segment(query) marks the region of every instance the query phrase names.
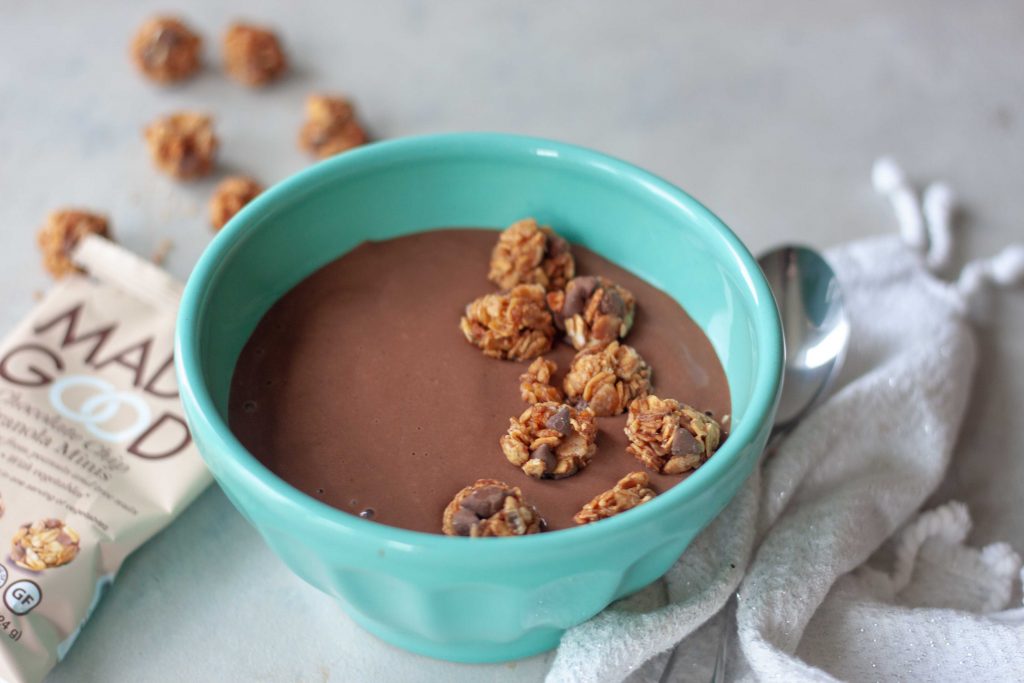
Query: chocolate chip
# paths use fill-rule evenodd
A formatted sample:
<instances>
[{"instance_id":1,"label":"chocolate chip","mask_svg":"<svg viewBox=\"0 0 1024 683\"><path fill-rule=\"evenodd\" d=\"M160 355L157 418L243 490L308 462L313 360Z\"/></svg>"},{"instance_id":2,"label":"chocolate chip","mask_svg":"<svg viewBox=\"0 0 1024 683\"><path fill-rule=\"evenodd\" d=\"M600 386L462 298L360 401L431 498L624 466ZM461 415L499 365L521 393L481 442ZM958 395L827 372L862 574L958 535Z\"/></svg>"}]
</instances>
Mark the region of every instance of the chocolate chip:
<instances>
[{"instance_id":1,"label":"chocolate chip","mask_svg":"<svg viewBox=\"0 0 1024 683\"><path fill-rule=\"evenodd\" d=\"M462 500L461 504L463 508L470 510L482 519L487 518L502 509L507 494L502 488L495 486L487 486L477 490Z\"/></svg>"},{"instance_id":2,"label":"chocolate chip","mask_svg":"<svg viewBox=\"0 0 1024 683\"><path fill-rule=\"evenodd\" d=\"M599 282L597 276L581 276L570 281L566 287L564 303L560 314L565 318L569 318L583 311L589 299L598 286Z\"/></svg>"},{"instance_id":3,"label":"chocolate chip","mask_svg":"<svg viewBox=\"0 0 1024 683\"><path fill-rule=\"evenodd\" d=\"M553 234L548 236L547 252L549 256L559 256L569 251L569 244L565 239L557 235Z\"/></svg>"},{"instance_id":4,"label":"chocolate chip","mask_svg":"<svg viewBox=\"0 0 1024 683\"><path fill-rule=\"evenodd\" d=\"M671 454L676 456L685 455L699 455L703 453L703 448L698 440L685 428L679 427L676 431L671 443L670 450Z\"/></svg>"},{"instance_id":5,"label":"chocolate chip","mask_svg":"<svg viewBox=\"0 0 1024 683\"><path fill-rule=\"evenodd\" d=\"M556 431L563 436L568 436L572 430L569 406L563 405L545 421L545 426Z\"/></svg>"},{"instance_id":6,"label":"chocolate chip","mask_svg":"<svg viewBox=\"0 0 1024 683\"><path fill-rule=\"evenodd\" d=\"M462 507L453 514L452 521L452 527L457 535L466 536L470 536L473 525L479 522L480 518L470 510Z\"/></svg>"},{"instance_id":7,"label":"chocolate chip","mask_svg":"<svg viewBox=\"0 0 1024 683\"><path fill-rule=\"evenodd\" d=\"M573 400L569 400L569 402L572 406L578 410L586 410L589 406L589 402L581 396Z\"/></svg>"},{"instance_id":8,"label":"chocolate chip","mask_svg":"<svg viewBox=\"0 0 1024 683\"><path fill-rule=\"evenodd\" d=\"M598 310L604 314L612 315L621 319L625 315L626 309L626 305L618 291L611 289L605 289L598 306Z\"/></svg>"},{"instance_id":9,"label":"chocolate chip","mask_svg":"<svg viewBox=\"0 0 1024 683\"><path fill-rule=\"evenodd\" d=\"M557 460L557 459L551 447L547 444L543 444L531 453L531 459L539 460L544 463L545 474L554 470Z\"/></svg>"}]
</instances>

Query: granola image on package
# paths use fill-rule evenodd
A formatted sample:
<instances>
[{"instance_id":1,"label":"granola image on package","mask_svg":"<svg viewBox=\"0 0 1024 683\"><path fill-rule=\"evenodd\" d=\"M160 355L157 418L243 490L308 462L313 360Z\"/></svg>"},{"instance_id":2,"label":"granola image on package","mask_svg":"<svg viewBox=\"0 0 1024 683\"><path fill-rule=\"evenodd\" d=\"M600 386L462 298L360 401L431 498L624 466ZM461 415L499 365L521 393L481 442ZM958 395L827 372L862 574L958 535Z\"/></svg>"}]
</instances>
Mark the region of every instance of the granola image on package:
<instances>
[{"instance_id":1,"label":"granola image on package","mask_svg":"<svg viewBox=\"0 0 1024 683\"><path fill-rule=\"evenodd\" d=\"M76 532L59 519L50 518L22 525L14 535L10 556L17 565L26 569L37 571L61 566L69 563L78 555L80 539Z\"/></svg>"}]
</instances>

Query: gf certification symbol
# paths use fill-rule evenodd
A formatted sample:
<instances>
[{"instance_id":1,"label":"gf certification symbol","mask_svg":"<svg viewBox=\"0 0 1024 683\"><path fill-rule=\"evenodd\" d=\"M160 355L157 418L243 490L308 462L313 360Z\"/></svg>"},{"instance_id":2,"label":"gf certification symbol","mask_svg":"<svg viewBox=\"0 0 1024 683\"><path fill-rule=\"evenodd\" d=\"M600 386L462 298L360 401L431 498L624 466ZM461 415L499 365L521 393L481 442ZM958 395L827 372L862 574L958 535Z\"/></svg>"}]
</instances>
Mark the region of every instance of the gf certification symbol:
<instances>
[{"instance_id":1,"label":"gf certification symbol","mask_svg":"<svg viewBox=\"0 0 1024 683\"><path fill-rule=\"evenodd\" d=\"M21 579L11 583L4 593L4 604L16 615L25 615L41 602L42 594L40 587L33 581L26 579Z\"/></svg>"}]
</instances>

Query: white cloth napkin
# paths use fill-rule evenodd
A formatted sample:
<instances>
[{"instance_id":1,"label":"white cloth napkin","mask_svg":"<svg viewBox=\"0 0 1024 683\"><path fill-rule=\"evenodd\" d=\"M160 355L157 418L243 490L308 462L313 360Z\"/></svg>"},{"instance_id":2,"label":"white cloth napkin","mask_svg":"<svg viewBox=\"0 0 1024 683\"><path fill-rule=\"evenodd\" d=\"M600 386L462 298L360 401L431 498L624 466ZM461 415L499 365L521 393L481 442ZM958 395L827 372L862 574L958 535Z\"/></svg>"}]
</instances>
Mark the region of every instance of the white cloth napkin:
<instances>
[{"instance_id":1,"label":"white cloth napkin","mask_svg":"<svg viewBox=\"0 0 1024 683\"><path fill-rule=\"evenodd\" d=\"M902 233L841 246L826 255L840 279L851 322L851 347L835 394L798 426L754 475L730 506L700 535L663 580L565 633L548 677L550 683L594 681L709 681L722 633L729 633L728 680L804 681L865 680L1024 680L1024 608L1009 609L1022 559L1005 543L976 550L963 544L971 523L966 507L955 502L919 515L919 507L941 481L958 438L974 374L976 349L971 320L984 310L985 290L1018 284L1024 276L1024 246L1010 247L994 258L968 264L956 282L946 283L934 275L950 258L953 195L943 184L929 187L921 203L893 161L880 159L875 168L875 186L892 200ZM671 667L665 671L671 647L682 641ZM972 443L968 432L958 443L968 454Z\"/></svg>"}]
</instances>

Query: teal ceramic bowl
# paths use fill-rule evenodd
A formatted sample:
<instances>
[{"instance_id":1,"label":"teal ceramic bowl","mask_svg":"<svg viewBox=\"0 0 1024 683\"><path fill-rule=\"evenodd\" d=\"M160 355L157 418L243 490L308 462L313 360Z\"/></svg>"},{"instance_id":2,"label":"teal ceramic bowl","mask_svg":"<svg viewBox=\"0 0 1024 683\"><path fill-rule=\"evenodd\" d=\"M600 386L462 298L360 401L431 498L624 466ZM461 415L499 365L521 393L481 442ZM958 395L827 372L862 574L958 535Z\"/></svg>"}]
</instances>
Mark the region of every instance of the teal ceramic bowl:
<instances>
[{"instance_id":1,"label":"teal ceramic bowl","mask_svg":"<svg viewBox=\"0 0 1024 683\"><path fill-rule=\"evenodd\" d=\"M389 643L433 657L464 662L492 662L527 656L556 646L563 631L660 577L731 499L754 468L769 433L777 400L783 356L780 326L771 293L754 259L730 230L698 202L674 186L631 165L588 150L549 141L496 134L453 134L396 140L370 145L322 162L269 189L237 215L211 243L188 280L177 325L177 371L186 415L197 445L224 492L280 558L300 577L338 600L357 622ZM230 381L237 356L260 318L277 299L313 271L361 243L441 227L503 226L530 215L648 280L678 300L710 338L724 366L732 397L732 431L722 448L694 474L644 506L597 524L520 538L476 539L447 537L392 528L343 513L302 493L268 471L233 437L226 420Z\"/></svg>"}]
</instances>

